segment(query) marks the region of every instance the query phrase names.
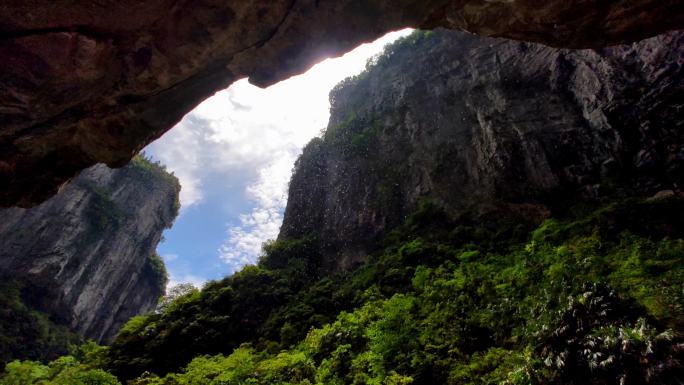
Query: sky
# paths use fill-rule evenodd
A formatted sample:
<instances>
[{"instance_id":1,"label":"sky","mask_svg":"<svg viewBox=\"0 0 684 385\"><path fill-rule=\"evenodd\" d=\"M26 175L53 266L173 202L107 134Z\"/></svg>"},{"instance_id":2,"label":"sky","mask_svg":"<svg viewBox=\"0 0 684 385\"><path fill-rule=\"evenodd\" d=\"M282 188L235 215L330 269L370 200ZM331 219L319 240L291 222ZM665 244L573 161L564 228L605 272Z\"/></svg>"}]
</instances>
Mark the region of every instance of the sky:
<instances>
[{"instance_id":1,"label":"sky","mask_svg":"<svg viewBox=\"0 0 684 385\"><path fill-rule=\"evenodd\" d=\"M165 261L170 278L169 287L182 283L191 283L198 287L209 280L222 278L257 260L263 242L277 237L287 199L287 188L294 163L304 146L327 126L329 115L328 93L338 82L363 70L368 59L379 53L386 44L408 34L410 29L390 33L372 43L362 45L341 57L324 60L304 74L290 78L264 89L251 85L245 78L209 98L184 117L182 121L145 149L146 154L162 162L181 182L181 211L173 227L164 233L164 240L158 247L158 252Z\"/></svg>"}]
</instances>

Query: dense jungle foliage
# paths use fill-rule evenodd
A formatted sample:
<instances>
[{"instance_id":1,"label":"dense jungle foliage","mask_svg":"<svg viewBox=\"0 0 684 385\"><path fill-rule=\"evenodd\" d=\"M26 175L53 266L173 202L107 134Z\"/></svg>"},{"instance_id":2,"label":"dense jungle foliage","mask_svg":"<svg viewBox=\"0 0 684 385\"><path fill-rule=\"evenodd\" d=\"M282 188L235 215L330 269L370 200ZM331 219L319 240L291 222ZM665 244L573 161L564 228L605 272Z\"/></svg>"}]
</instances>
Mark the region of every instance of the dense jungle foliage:
<instances>
[{"instance_id":1,"label":"dense jungle foliage","mask_svg":"<svg viewBox=\"0 0 684 385\"><path fill-rule=\"evenodd\" d=\"M45 300L44 292L32 285L27 284L7 276L0 276L0 367L13 358L22 357L33 360L52 360L61 355L66 354L68 345L81 343L82 339L57 320L50 319L48 315L34 309L39 302Z\"/></svg>"},{"instance_id":2,"label":"dense jungle foliage","mask_svg":"<svg viewBox=\"0 0 684 385\"><path fill-rule=\"evenodd\" d=\"M684 324L684 201L674 198L665 200L630 200L595 206L582 204L558 219L549 219L532 231L503 222L498 227L482 228L452 224L436 203L427 202L401 226L387 235L383 251L352 271L316 278L320 256L313 252L314 238L268 243L259 264L199 290L191 290L165 305L161 311L132 319L120 333L114 344L91 357L63 357L47 365L16 361L8 365L0 384L115 384L111 372L122 382L139 385L204 384L642 384L680 384L683 380L684 340L681 334Z\"/></svg>"}]
</instances>

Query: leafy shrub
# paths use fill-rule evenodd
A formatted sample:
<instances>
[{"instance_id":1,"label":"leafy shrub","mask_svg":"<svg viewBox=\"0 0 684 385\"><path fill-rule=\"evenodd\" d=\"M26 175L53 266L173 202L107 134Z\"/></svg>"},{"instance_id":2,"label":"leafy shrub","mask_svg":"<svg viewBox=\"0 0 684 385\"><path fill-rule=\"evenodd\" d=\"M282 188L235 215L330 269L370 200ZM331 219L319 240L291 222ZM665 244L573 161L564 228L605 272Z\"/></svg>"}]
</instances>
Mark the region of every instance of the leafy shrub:
<instances>
[{"instance_id":1,"label":"leafy shrub","mask_svg":"<svg viewBox=\"0 0 684 385\"><path fill-rule=\"evenodd\" d=\"M683 317L681 302L683 241L676 237L675 226L662 226L672 215L662 207L649 210L650 203L629 201L609 205L583 214L547 221L521 241L518 233L448 223L439 212L438 205L427 204L387 238L386 248L353 271L341 272L310 283L302 282L316 256L307 239L268 244L259 266L248 267L232 277L180 295L156 313L130 320L107 355L108 366L123 378L139 385L165 384L459 384L680 384L683 377L681 324ZM616 223L614 218L630 218L638 211L643 224ZM25 373L41 373L42 367L29 366Z\"/></svg>"},{"instance_id":2,"label":"leafy shrub","mask_svg":"<svg viewBox=\"0 0 684 385\"><path fill-rule=\"evenodd\" d=\"M0 385L114 385L121 385L119 381L112 375L99 368L93 368L78 361L73 356L63 356L53 361L46 365L31 361L14 361L6 365L5 372L0 378Z\"/></svg>"},{"instance_id":3,"label":"leafy shrub","mask_svg":"<svg viewBox=\"0 0 684 385\"><path fill-rule=\"evenodd\" d=\"M168 275L165 264L162 258L155 252L154 252L148 256L145 263L143 273L151 276L157 287L162 289L165 288L168 281Z\"/></svg>"}]
</instances>

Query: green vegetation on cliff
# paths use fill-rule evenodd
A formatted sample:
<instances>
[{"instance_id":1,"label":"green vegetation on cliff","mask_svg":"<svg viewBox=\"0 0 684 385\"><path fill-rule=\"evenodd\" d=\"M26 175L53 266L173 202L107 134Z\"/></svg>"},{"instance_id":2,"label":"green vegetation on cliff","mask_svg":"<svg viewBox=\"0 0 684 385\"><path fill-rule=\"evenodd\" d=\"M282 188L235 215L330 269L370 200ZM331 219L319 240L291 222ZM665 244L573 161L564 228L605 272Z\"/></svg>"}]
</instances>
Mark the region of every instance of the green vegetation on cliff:
<instances>
[{"instance_id":1,"label":"green vegetation on cliff","mask_svg":"<svg viewBox=\"0 0 684 385\"><path fill-rule=\"evenodd\" d=\"M163 288L167 286L168 280L168 273L165 265L163 260L156 251L147 256L146 262L144 266L143 274L145 274L153 279L157 287Z\"/></svg>"},{"instance_id":2,"label":"green vegetation on cliff","mask_svg":"<svg viewBox=\"0 0 684 385\"><path fill-rule=\"evenodd\" d=\"M179 181L173 172L167 171L166 166L160 162L154 160L143 152L141 152L132 158L130 164L134 170L137 170L143 174L146 174L153 178L161 179L166 181L177 187L176 188L179 192L181 187ZM177 194L173 206L174 218L177 217L180 209L180 205L179 194ZM170 228L172 224L167 227Z\"/></svg>"},{"instance_id":3,"label":"green vegetation on cliff","mask_svg":"<svg viewBox=\"0 0 684 385\"><path fill-rule=\"evenodd\" d=\"M675 384L682 380L682 327L684 323L684 239L683 200L673 199L658 201L633 200L573 210L563 218L550 219L531 231L508 225L486 228L464 226L449 222L437 205L428 203L387 236L384 250L352 271L315 279L317 257L313 239L269 243L258 266L250 266L233 276L177 298L158 313L132 319L120 333L101 366L136 385L165 384L457 384ZM16 363L8 366L3 385L22 367Z\"/></svg>"}]
</instances>

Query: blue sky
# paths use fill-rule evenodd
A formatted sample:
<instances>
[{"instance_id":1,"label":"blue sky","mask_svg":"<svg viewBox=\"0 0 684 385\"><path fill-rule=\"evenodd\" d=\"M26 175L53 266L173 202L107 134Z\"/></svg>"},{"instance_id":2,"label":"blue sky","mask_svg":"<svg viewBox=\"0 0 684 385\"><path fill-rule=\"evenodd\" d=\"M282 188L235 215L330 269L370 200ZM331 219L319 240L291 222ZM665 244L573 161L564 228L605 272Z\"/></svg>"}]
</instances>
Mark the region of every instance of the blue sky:
<instances>
[{"instance_id":1,"label":"blue sky","mask_svg":"<svg viewBox=\"0 0 684 385\"><path fill-rule=\"evenodd\" d=\"M171 285L188 282L200 287L204 282L229 275L257 259L264 241L277 237L287 197L287 186L294 162L305 144L325 128L329 117L328 93L333 86L346 77L361 72L369 58L380 52L384 45L411 31L405 30L391 33L372 43L363 45L341 57L323 61L304 74L296 76L264 89L253 86L243 79L205 101L184 117L181 122L145 149L146 153L167 166L181 181L181 211L173 227L164 233L165 241L158 246L158 252L166 262Z\"/></svg>"}]
</instances>

